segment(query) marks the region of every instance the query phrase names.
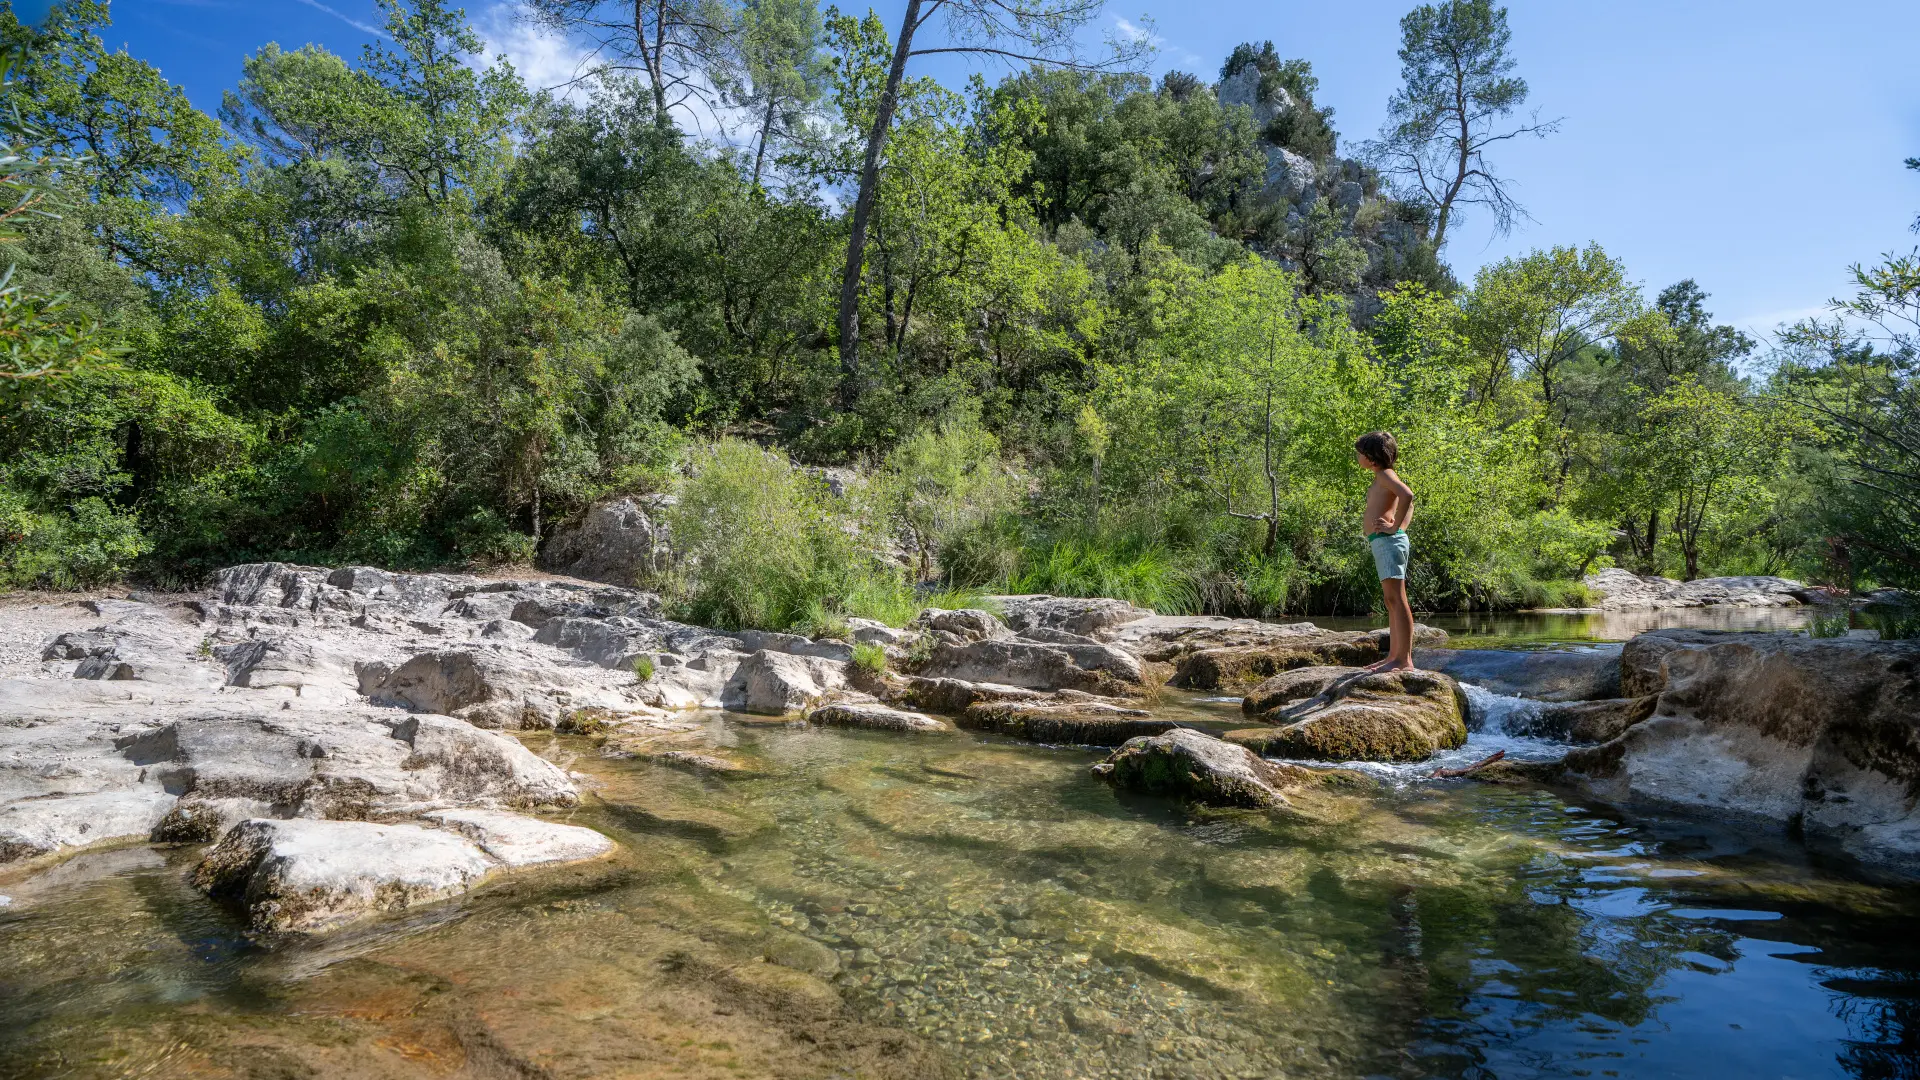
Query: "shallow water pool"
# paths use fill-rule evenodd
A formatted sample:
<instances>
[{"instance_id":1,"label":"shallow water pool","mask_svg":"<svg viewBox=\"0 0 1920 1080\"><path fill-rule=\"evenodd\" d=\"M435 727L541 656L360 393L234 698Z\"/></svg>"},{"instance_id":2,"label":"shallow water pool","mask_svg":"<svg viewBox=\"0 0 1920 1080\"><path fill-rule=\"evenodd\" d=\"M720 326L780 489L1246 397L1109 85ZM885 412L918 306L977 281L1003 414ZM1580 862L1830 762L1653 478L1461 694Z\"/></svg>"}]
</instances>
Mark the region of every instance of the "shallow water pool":
<instances>
[{"instance_id":1,"label":"shallow water pool","mask_svg":"<svg viewBox=\"0 0 1920 1080\"><path fill-rule=\"evenodd\" d=\"M600 790L573 818L624 841L616 861L504 880L461 901L307 942L256 942L184 881L196 851L134 849L85 855L35 879L0 882L0 1077L392 1077L1474 1077L1920 1076L1920 893L1812 865L1786 836L1663 818L1623 820L1539 790L1401 778L1377 792L1340 799L1297 821L1244 812L1200 812L1115 794L1087 773L1097 754L965 735L914 737L800 728L714 715L705 733L756 766L757 776L726 781L614 756L585 739L532 739L531 745L594 777ZM1231 706L1186 699L1164 707L1200 719Z\"/></svg>"}]
</instances>

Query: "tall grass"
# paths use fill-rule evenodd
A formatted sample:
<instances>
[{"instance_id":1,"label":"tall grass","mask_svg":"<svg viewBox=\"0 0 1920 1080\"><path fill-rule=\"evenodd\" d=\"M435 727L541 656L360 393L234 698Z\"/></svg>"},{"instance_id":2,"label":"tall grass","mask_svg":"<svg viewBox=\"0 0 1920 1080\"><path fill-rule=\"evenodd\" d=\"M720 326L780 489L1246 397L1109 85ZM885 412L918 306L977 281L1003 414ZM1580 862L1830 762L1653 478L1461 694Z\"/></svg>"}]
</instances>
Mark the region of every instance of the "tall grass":
<instances>
[{"instance_id":1,"label":"tall grass","mask_svg":"<svg viewBox=\"0 0 1920 1080\"><path fill-rule=\"evenodd\" d=\"M1163 547L1151 545L1131 549L1099 546L1078 538L1060 539L1033 558L1007 583L1010 590L1017 593L1045 593L1064 596L1117 598L1165 614L1195 614L1205 607L1199 578L1194 567Z\"/></svg>"}]
</instances>

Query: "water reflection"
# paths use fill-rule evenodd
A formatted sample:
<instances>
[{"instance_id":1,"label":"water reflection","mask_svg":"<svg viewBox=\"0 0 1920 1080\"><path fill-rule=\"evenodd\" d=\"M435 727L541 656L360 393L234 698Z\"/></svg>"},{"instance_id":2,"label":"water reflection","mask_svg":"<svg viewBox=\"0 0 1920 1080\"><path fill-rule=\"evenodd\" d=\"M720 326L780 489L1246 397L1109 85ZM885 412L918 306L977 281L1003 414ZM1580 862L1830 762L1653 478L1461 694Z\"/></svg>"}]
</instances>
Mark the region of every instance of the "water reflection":
<instances>
[{"instance_id":1,"label":"water reflection","mask_svg":"<svg viewBox=\"0 0 1920 1080\"><path fill-rule=\"evenodd\" d=\"M1912 889L1859 881L1807 863L1787 838L1672 819L1619 820L1539 791L1455 783L1410 785L1289 822L1250 813L1187 813L1158 800L1120 798L1086 774L1092 755L967 736L915 738L713 721L709 735L758 767L753 779L721 780L599 754L582 738L544 746L602 784L597 801L574 818L621 838L628 854L614 864L511 881L454 904L310 945L260 949L183 881L193 853L85 856L56 885L0 887L21 899L0 918L0 1076L956 1076L1042 1078L1745 1076L1914 1077L1920 909Z\"/></svg>"},{"instance_id":2,"label":"water reflection","mask_svg":"<svg viewBox=\"0 0 1920 1080\"><path fill-rule=\"evenodd\" d=\"M1596 612L1580 614L1531 612L1430 613L1417 616L1422 623L1448 631L1453 648L1503 648L1596 642L1621 642L1651 630L1673 628L1743 631L1800 630L1807 626L1816 608L1807 607L1747 608L1717 607ZM1330 629L1372 629L1385 625L1379 617L1309 616L1303 618Z\"/></svg>"}]
</instances>

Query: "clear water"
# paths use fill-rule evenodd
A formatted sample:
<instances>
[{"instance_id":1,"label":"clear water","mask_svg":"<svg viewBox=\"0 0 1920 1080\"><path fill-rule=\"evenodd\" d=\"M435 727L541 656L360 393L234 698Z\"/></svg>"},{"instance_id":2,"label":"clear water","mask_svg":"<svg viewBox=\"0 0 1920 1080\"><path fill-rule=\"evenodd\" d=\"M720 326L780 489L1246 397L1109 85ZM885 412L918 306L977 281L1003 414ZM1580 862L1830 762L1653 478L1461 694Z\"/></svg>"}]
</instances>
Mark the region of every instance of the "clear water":
<instances>
[{"instance_id":1,"label":"clear water","mask_svg":"<svg viewBox=\"0 0 1920 1080\"><path fill-rule=\"evenodd\" d=\"M601 786L574 819L619 837L626 849L615 862L508 879L459 901L312 942L257 943L185 883L194 850L88 854L35 881L1 880L0 1066L4 1077L880 1077L1143 1078L1308 1077L1908 1077L1920 1075L1920 889L1870 882L1810 863L1787 837L1671 819L1625 820L1538 790L1403 778L1377 795L1334 801L1303 822L1244 812L1189 812L1159 800L1118 796L1087 774L1096 753L967 736L918 737L807 729L715 716L701 736L757 766L753 779L717 780L623 758L578 737L534 743ZM1230 703L1185 699L1160 706L1193 722L1231 723ZM1472 754L1505 736L1484 723Z\"/></svg>"}]
</instances>

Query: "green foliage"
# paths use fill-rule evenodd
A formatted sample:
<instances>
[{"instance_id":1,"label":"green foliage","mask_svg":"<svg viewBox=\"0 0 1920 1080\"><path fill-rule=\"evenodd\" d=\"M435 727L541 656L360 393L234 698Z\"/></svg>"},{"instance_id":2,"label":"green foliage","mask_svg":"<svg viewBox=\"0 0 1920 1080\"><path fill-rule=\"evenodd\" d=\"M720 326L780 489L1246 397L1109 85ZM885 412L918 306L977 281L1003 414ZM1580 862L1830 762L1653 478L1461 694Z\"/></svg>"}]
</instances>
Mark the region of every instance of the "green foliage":
<instances>
[{"instance_id":1,"label":"green foliage","mask_svg":"<svg viewBox=\"0 0 1920 1080\"><path fill-rule=\"evenodd\" d=\"M19 494L0 488L0 586L64 589L89 588L117 580L126 574L138 557L150 549L151 543L132 516L115 510L96 496L79 500L59 514L36 513Z\"/></svg>"},{"instance_id":2,"label":"green foliage","mask_svg":"<svg viewBox=\"0 0 1920 1080\"><path fill-rule=\"evenodd\" d=\"M599 22L616 68L586 81L584 101L533 94L443 0L383 0L387 37L357 57L265 45L248 58L215 123L143 60L107 50L107 6L75 0L37 30L0 13L0 35L25 58L0 89L8 151L0 239L16 269L0 293L0 573L9 584L78 585L126 575L186 586L221 564L266 558L426 568L526 562L563 519L618 493L671 492L676 564L657 581L682 619L847 637L850 618L906 625L926 606L981 606L991 590L1117 596L1159 609L1259 616L1370 610L1380 592L1357 522L1365 481L1350 448L1359 431L1395 430L1418 501L1410 588L1422 608L1579 605L1583 574L1616 563L1661 573L1786 572L1893 584L1915 580L1913 258L1860 271L1854 328L1804 327L1765 386L1735 370L1754 343L1710 318L1701 289L1683 281L1647 305L1624 266L1596 246L1542 250L1487 266L1464 291L1438 257L1450 214L1470 203L1511 212L1481 152L1534 126L1498 127L1522 101L1501 9L1476 0L1422 6L1402 21L1405 85L1375 157L1403 198L1382 199L1378 171L1343 159L1310 66L1262 44L1235 49L1223 76L1256 79L1262 130L1196 78L1041 65L960 92L892 68L914 48L882 23L785 0L675 0L633 8L596 0L538 0L535 17L576 29ZM969 47L999 38L1065 58L1084 5L965 2L940 9ZM671 107L689 92L735 107L749 139L722 146L679 131ZM855 466L861 479L836 496L799 462ZM1312 157L1314 179L1293 175L1269 185L1270 151Z\"/></svg>"},{"instance_id":3,"label":"green foliage","mask_svg":"<svg viewBox=\"0 0 1920 1080\"><path fill-rule=\"evenodd\" d=\"M655 671L655 666L650 656L643 655L634 657L633 668L637 681L641 683L649 682L653 678Z\"/></svg>"},{"instance_id":4,"label":"green foliage","mask_svg":"<svg viewBox=\"0 0 1920 1080\"><path fill-rule=\"evenodd\" d=\"M1201 599L1190 568L1182 565L1174 554L1159 546L1121 546L1064 538L1052 544L1008 583L1015 593L1045 593L1054 595L1117 598L1166 614L1196 613L1201 609Z\"/></svg>"},{"instance_id":5,"label":"green foliage","mask_svg":"<svg viewBox=\"0 0 1920 1080\"><path fill-rule=\"evenodd\" d=\"M867 643L854 644L852 651L852 663L855 668L871 676L877 677L885 675L888 664L888 658L883 648L877 644Z\"/></svg>"}]
</instances>

